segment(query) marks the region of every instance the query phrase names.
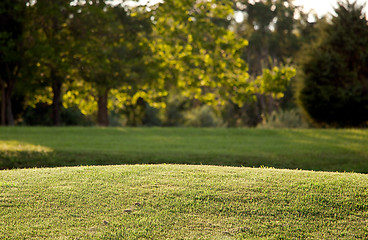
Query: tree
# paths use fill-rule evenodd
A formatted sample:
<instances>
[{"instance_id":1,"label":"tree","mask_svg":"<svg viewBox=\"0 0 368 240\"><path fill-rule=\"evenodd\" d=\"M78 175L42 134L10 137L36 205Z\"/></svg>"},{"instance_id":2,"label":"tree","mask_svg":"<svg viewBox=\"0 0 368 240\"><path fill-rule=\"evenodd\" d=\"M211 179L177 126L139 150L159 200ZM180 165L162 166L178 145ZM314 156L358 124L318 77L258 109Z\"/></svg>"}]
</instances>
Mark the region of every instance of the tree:
<instances>
[{"instance_id":1,"label":"tree","mask_svg":"<svg viewBox=\"0 0 368 240\"><path fill-rule=\"evenodd\" d=\"M250 75L255 77L261 75L264 68L272 68L274 65L285 64L297 53L301 46L299 29L296 28L301 26L299 22L305 14L296 6L293 5L293 1L289 0L273 0L251 1L239 1L235 0L235 9L236 13L244 15L244 20L238 23L234 23L235 30L238 35L249 40L249 46L244 51L243 57L249 64L249 71ZM297 19L295 15L300 15L301 18Z\"/></svg>"},{"instance_id":2,"label":"tree","mask_svg":"<svg viewBox=\"0 0 368 240\"><path fill-rule=\"evenodd\" d=\"M1 117L0 121L1 125L14 125L14 119L12 107L12 94L23 62L22 58L25 50L23 39L24 29L24 24L26 5L26 1L21 1L5 0L0 3L0 78L1 100Z\"/></svg>"},{"instance_id":3,"label":"tree","mask_svg":"<svg viewBox=\"0 0 368 240\"><path fill-rule=\"evenodd\" d=\"M114 6L108 5L103 1L93 1L77 5L78 10L74 17L71 29L77 41L76 51L74 57L76 61L81 78L93 85L98 108L97 113L97 123L101 126L108 126L108 108L109 94L112 89L123 88L137 91L144 84L155 80L150 67L151 50L148 45L148 39L151 29L149 17L144 11L140 12L141 8L131 9L126 9L120 5Z\"/></svg>"},{"instance_id":4,"label":"tree","mask_svg":"<svg viewBox=\"0 0 368 240\"><path fill-rule=\"evenodd\" d=\"M307 58L302 65L302 81L298 93L298 100L300 105L314 122L320 124L338 127L351 126L360 126L368 121L368 24L362 7L356 3L340 2L335 10L336 14L332 18L331 23L324 28L324 33L318 42L311 46L310 50L307 54Z\"/></svg>"},{"instance_id":5,"label":"tree","mask_svg":"<svg viewBox=\"0 0 368 240\"><path fill-rule=\"evenodd\" d=\"M32 57L31 64L38 66L37 72L39 77L37 79L38 83L43 79L52 89L52 117L54 125L60 125L61 122L60 115L62 103L62 89L63 85L68 79L68 72L70 69L70 51L73 41L68 27L72 19L73 13L71 9L70 1L59 0L55 1L41 0L37 0L28 7L32 19L28 24L29 37L34 41L29 55Z\"/></svg>"},{"instance_id":6,"label":"tree","mask_svg":"<svg viewBox=\"0 0 368 240\"><path fill-rule=\"evenodd\" d=\"M249 65L250 82L254 83L256 87L255 91L256 101L250 102L246 102L243 107L236 106L232 103L228 103L234 110L233 115L240 116L238 121L248 126L255 126L259 123L276 109L280 107L280 103L286 99L290 102L294 99L285 94L289 89L294 70L289 67L293 62L294 57L300 48L304 36L301 31L304 26L296 16L305 17L305 16L299 7L295 6L291 0L262 0L258 1L238 0L233 0L234 4L233 7L237 16L243 16L239 21L233 21L232 26L238 36L249 40L249 45L242 51L242 57ZM278 79L281 72L288 73L284 75L286 81L268 81L271 79ZM271 89L284 89L284 92L266 92ZM265 84L260 82L265 80ZM282 86L278 85L282 82ZM273 83L275 85L270 87Z\"/></svg>"},{"instance_id":7,"label":"tree","mask_svg":"<svg viewBox=\"0 0 368 240\"><path fill-rule=\"evenodd\" d=\"M155 39L153 48L161 60L160 71L166 83L179 88L184 96L192 98L198 101L216 105L221 104L230 99L240 105L251 97L253 90L248 81L247 65L240 57L243 48L247 45L247 41L241 38L237 38L234 33L228 29L229 18L233 15L232 2L219 0L215 1L190 1L168 0L155 9L154 20L154 29Z\"/></svg>"}]
</instances>

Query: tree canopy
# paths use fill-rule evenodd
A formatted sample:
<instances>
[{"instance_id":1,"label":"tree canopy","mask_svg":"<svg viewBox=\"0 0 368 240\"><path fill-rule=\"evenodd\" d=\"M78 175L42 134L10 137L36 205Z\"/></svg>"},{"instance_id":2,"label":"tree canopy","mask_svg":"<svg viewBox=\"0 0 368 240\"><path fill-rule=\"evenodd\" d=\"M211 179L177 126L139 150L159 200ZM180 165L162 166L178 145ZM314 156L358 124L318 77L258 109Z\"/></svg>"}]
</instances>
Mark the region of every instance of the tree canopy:
<instances>
[{"instance_id":1,"label":"tree canopy","mask_svg":"<svg viewBox=\"0 0 368 240\"><path fill-rule=\"evenodd\" d=\"M303 60L299 73L304 82L297 92L300 105L314 121L331 126L361 126L365 124L367 112L366 93L366 21L360 5L341 2L334 17L317 19L315 24L309 21L309 14L305 12L291 0L235 0L191 1L167 0L160 2L149 2L144 6L140 1L76 0L64 1L30 0L4 1L0 4L0 57L1 125L28 124L95 124L103 126L128 124L136 126L142 124L177 125L172 121L195 122L202 117L214 124L232 126L255 126L265 121L275 110L296 108L294 82L296 64ZM345 116L337 114L345 111ZM326 26L323 30L318 26Z\"/></svg>"}]
</instances>

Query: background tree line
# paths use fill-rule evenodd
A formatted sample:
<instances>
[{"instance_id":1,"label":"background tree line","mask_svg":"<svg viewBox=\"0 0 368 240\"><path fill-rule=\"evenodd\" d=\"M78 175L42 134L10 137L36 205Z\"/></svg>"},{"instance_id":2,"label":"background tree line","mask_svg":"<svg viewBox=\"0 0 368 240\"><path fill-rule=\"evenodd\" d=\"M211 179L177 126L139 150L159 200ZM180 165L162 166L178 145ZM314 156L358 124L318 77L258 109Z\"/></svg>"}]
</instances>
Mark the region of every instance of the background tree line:
<instances>
[{"instance_id":1,"label":"background tree line","mask_svg":"<svg viewBox=\"0 0 368 240\"><path fill-rule=\"evenodd\" d=\"M246 126L269 125L285 127L307 126L305 121L320 126L364 126L368 119L367 88L367 25L362 6L341 1L334 17L319 18L311 13L306 13L291 0L274 0L252 1L243 0L191 1L167 0L160 3L141 5L132 1L115 2L100 0L83 1L5 0L0 3L0 53L1 125L107 125L220 126Z\"/></svg>"}]
</instances>

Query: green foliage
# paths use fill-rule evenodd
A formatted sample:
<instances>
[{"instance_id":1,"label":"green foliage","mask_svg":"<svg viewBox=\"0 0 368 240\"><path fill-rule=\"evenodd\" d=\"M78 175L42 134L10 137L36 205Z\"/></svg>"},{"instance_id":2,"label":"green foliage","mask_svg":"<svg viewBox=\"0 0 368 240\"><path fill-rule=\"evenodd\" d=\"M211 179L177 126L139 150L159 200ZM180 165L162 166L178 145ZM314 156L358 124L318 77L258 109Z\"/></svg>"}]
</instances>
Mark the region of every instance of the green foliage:
<instances>
[{"instance_id":1,"label":"green foliage","mask_svg":"<svg viewBox=\"0 0 368 240\"><path fill-rule=\"evenodd\" d=\"M192 109L185 113L185 120L184 124L185 126L196 127L220 127L224 125L222 119L216 115L215 111L211 107L207 105L203 105L203 106L195 108Z\"/></svg>"},{"instance_id":2,"label":"green foliage","mask_svg":"<svg viewBox=\"0 0 368 240\"><path fill-rule=\"evenodd\" d=\"M264 95L271 95L275 99L279 99L283 97L289 85L291 80L296 74L296 70L291 67L285 67L281 68L275 67L271 70L267 69L263 69L263 74L260 76L258 76L254 83L256 86L257 92Z\"/></svg>"},{"instance_id":3,"label":"green foliage","mask_svg":"<svg viewBox=\"0 0 368 240\"><path fill-rule=\"evenodd\" d=\"M91 84L95 88L98 109L97 118L98 124L108 126L108 112L112 110L109 98L112 89L117 89L134 90L133 95L143 88L153 87L156 79L156 72L151 64L154 64L151 57L152 53L149 46L149 37L151 30L151 23L148 15L143 12L131 12L120 5L113 7L103 1L90 4L80 4L76 6L77 10L74 17L76 20L72 22L71 28L76 41L76 50L74 55L74 59L78 67L77 71L82 79ZM125 94L132 92L126 91Z\"/></svg>"},{"instance_id":4,"label":"green foliage","mask_svg":"<svg viewBox=\"0 0 368 240\"><path fill-rule=\"evenodd\" d=\"M368 24L363 11L363 7L356 3L340 2L331 23L324 28L325 33L314 48L311 48L307 54L307 58L302 65L302 82L299 91L298 101L300 105L314 122L319 124L340 127L363 126L368 120Z\"/></svg>"},{"instance_id":5,"label":"green foliage","mask_svg":"<svg viewBox=\"0 0 368 240\"><path fill-rule=\"evenodd\" d=\"M1 77L5 82L10 76L6 76L13 73L6 72L6 67L11 67L7 70L13 72L18 66L21 61L23 50L23 26L25 7L22 3L22 1L15 1L5 0L0 3L0 54L1 67L0 70Z\"/></svg>"},{"instance_id":6,"label":"green foliage","mask_svg":"<svg viewBox=\"0 0 368 240\"><path fill-rule=\"evenodd\" d=\"M28 47L24 41L25 30L23 26L25 21L25 6L23 1L17 1L5 0L0 2L0 95L0 125L15 125L12 103L13 92L16 83L19 79L20 72L26 63L24 59L24 53Z\"/></svg>"},{"instance_id":7,"label":"green foliage","mask_svg":"<svg viewBox=\"0 0 368 240\"><path fill-rule=\"evenodd\" d=\"M26 125L34 126L41 125L46 126L50 126L52 125L52 121L50 116L51 114L51 110L50 106L46 103L44 103L40 102L35 105L35 107L28 107L25 112L23 118L23 123Z\"/></svg>"},{"instance_id":8,"label":"green foliage","mask_svg":"<svg viewBox=\"0 0 368 240\"><path fill-rule=\"evenodd\" d=\"M110 89L126 85L133 87L149 72L149 68L145 74L143 70L147 67L145 56L151 54L150 50L147 45L147 38L150 31L150 22L144 14L131 14L120 5L112 7L102 1L91 4L83 4L79 6L75 17L76 19L71 27L77 40L77 50L74 56L80 68L79 71L84 80L96 84L97 88L105 88Z\"/></svg>"},{"instance_id":9,"label":"green foliage","mask_svg":"<svg viewBox=\"0 0 368 240\"><path fill-rule=\"evenodd\" d=\"M258 127L263 128L308 128L308 124L305 119L303 119L301 112L297 109L291 109L289 110L282 110L274 111L268 116L263 121Z\"/></svg>"},{"instance_id":10,"label":"green foliage","mask_svg":"<svg viewBox=\"0 0 368 240\"><path fill-rule=\"evenodd\" d=\"M3 63L10 63L13 80L4 80L6 64L2 64L0 87L2 91L1 122L5 123L4 116L11 107L3 107L3 103L15 101L11 89L15 88L22 101L16 102L17 114L21 118L23 109L44 102L53 106L52 117L55 123L62 123L57 118L62 109L77 106L83 114L97 120L100 125L108 125L108 114L114 113L110 120L117 119L113 124L134 126L145 125L184 125L185 120L184 111L207 104L208 108L234 105L221 115L228 126L255 126L266 115L279 108L281 99L287 91L289 96L283 99L283 106L294 103L290 91L290 79L296 74L292 67L284 67L294 63L294 58L302 43L315 38L319 33L308 20L308 14L304 14L289 0L235 1L189 1L169 0L154 4L142 5L126 4L111 5L111 1L20 1L15 2L7 0L0 3L0 13L5 19L0 28L0 52ZM361 110L360 116L367 114L364 107L357 107L361 102L365 103L365 81L357 80L357 84L345 87L350 90L327 97L330 102L336 97ZM355 63L361 57L360 73L354 74L341 67L338 62L350 62L333 54L323 55L327 63L318 62L344 71L349 79L365 77L365 61L362 56L348 51ZM363 30L357 44L350 44L350 40L343 35L344 30L332 29L328 35L342 37L342 41L331 42L338 47L345 41L344 46L360 46L365 50ZM173 89L185 98L183 105L174 103L166 108L168 92ZM238 24L234 19L234 12L244 15L244 21ZM317 109L320 105L312 103L310 107ZM148 107L138 104L140 98ZM347 125L364 125L364 123L348 123ZM202 111L193 110L197 116Z\"/></svg>"},{"instance_id":11,"label":"green foliage","mask_svg":"<svg viewBox=\"0 0 368 240\"><path fill-rule=\"evenodd\" d=\"M46 103L39 102L33 107L29 107L26 109L22 118L22 124L33 126L49 126L53 125L52 118L51 119L52 110L50 105ZM79 109L75 105L74 107L64 108L61 109L61 120L60 124L63 126L88 126L92 125L92 121L88 117L81 113Z\"/></svg>"},{"instance_id":12,"label":"green foliage","mask_svg":"<svg viewBox=\"0 0 368 240\"><path fill-rule=\"evenodd\" d=\"M164 113L164 120L165 126L180 126L184 124L184 112L186 109L187 111L190 106L190 104L187 98L176 92L171 92L168 96L166 107Z\"/></svg>"},{"instance_id":13,"label":"green foliage","mask_svg":"<svg viewBox=\"0 0 368 240\"><path fill-rule=\"evenodd\" d=\"M240 107L235 104L230 102L225 105L221 108L221 113L224 124L228 127L255 127L260 122L261 118L261 113L258 112L258 102L256 101L251 101L253 102L246 103L241 107Z\"/></svg>"},{"instance_id":14,"label":"green foliage","mask_svg":"<svg viewBox=\"0 0 368 240\"><path fill-rule=\"evenodd\" d=\"M93 123L90 118L81 113L81 112L78 107L74 106L73 107L67 108L61 110L61 125L68 126L89 126L93 125Z\"/></svg>"},{"instance_id":15,"label":"green foliage","mask_svg":"<svg viewBox=\"0 0 368 240\"><path fill-rule=\"evenodd\" d=\"M265 0L259 1L236 1L235 10L243 14L244 18L243 22L235 23L235 29L237 34L249 40L249 46L244 50L243 57L249 64L249 73L253 76L261 75L264 68L271 68L273 64L269 63L286 64L297 53L305 36L301 33L308 24L301 22L305 15L298 7L294 6L293 1L289 0L277 0L275 1ZM295 18L298 14L301 18ZM271 57L272 61L268 61Z\"/></svg>"},{"instance_id":16,"label":"green foliage","mask_svg":"<svg viewBox=\"0 0 368 240\"><path fill-rule=\"evenodd\" d=\"M247 81L248 77L246 64L240 57L241 51L247 43L247 41L238 37L228 29L224 27L228 16L233 13L231 2L221 1L210 2L202 1L181 1L169 0L160 5L155 16L155 44L154 48L162 62L161 69L164 78L166 82L171 83L179 87L184 96L200 100L200 101L214 104L223 103L225 99L230 99L235 102L242 104L244 100L249 98L253 90Z\"/></svg>"},{"instance_id":17,"label":"green foliage","mask_svg":"<svg viewBox=\"0 0 368 240\"><path fill-rule=\"evenodd\" d=\"M308 21L308 14L303 13L300 8L294 5L293 1L289 0L262 0L258 1L235 1L234 7L238 14L242 14L244 18L241 22L235 22L233 25L237 34L249 40L249 45L243 51L242 57L249 65L249 69L250 79L254 80L255 92L257 103L252 103L248 100L244 105L252 107L252 112L247 108L240 107L236 114L243 116L241 122L245 123L249 126L255 126L262 121L262 116L268 115L280 108L281 98L288 93L288 98L283 98L283 104L293 104L293 96L290 96L290 80L295 74L295 70L291 66L295 63L294 59L301 47L303 42L309 39L311 25Z\"/></svg>"},{"instance_id":18,"label":"green foliage","mask_svg":"<svg viewBox=\"0 0 368 240\"><path fill-rule=\"evenodd\" d=\"M155 108L146 103L144 115L144 117L142 122L143 126L161 126L162 124L161 113L160 109Z\"/></svg>"}]
</instances>

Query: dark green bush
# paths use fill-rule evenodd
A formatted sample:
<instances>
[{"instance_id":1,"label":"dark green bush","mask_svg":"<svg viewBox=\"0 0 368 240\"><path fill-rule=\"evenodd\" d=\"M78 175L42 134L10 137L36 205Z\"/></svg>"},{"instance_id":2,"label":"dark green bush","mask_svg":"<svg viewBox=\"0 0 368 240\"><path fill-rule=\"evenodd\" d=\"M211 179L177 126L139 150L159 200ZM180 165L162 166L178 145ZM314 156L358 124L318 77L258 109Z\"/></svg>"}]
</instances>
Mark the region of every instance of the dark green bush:
<instances>
[{"instance_id":1,"label":"dark green bush","mask_svg":"<svg viewBox=\"0 0 368 240\"><path fill-rule=\"evenodd\" d=\"M74 106L75 107L66 108L62 108L61 115L61 124L67 126L78 126L76 125L83 126L88 126L93 125L93 121L89 118L83 114L81 112L78 107Z\"/></svg>"},{"instance_id":2,"label":"dark green bush","mask_svg":"<svg viewBox=\"0 0 368 240\"><path fill-rule=\"evenodd\" d=\"M363 12L363 7L359 6L355 3L344 3L340 2L331 23L325 27L323 36L317 45L308 52L305 61L302 65L303 79L301 86L298 92L298 100L300 105L314 122L335 127L354 127L364 125L368 120L368 23Z\"/></svg>"},{"instance_id":3,"label":"dark green bush","mask_svg":"<svg viewBox=\"0 0 368 240\"><path fill-rule=\"evenodd\" d=\"M30 107L27 108L23 116L23 124L33 126L49 126L53 125L52 116L52 108L49 104L45 103L37 103L34 108ZM71 107L66 109L64 108L61 109L61 125L66 126L88 126L93 125L93 122L86 116L82 114L80 110L76 107Z\"/></svg>"},{"instance_id":4,"label":"dark green bush","mask_svg":"<svg viewBox=\"0 0 368 240\"><path fill-rule=\"evenodd\" d=\"M144 126L160 126L162 125L162 121L160 118L160 110L151 106L147 103L146 106L144 114L143 123Z\"/></svg>"},{"instance_id":5,"label":"dark green bush","mask_svg":"<svg viewBox=\"0 0 368 240\"><path fill-rule=\"evenodd\" d=\"M52 119L52 111L51 106L46 103L37 103L35 107L34 108L30 107L27 108L24 113L23 118L23 124L33 126L37 126L35 125L42 126L50 126L53 124Z\"/></svg>"}]
</instances>

